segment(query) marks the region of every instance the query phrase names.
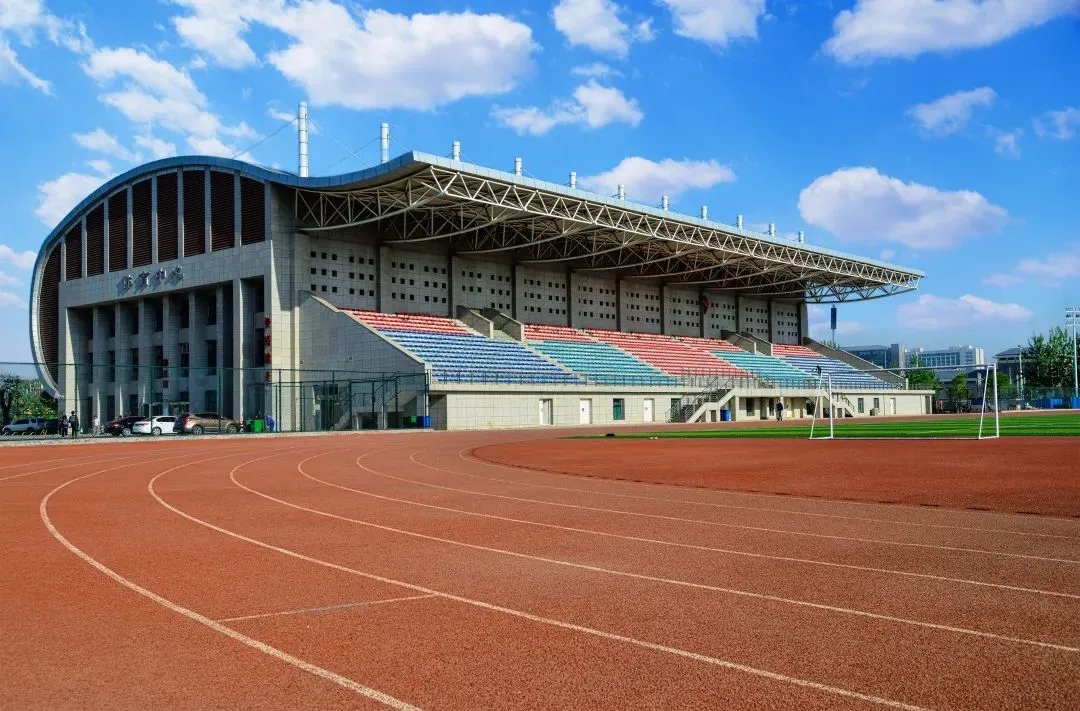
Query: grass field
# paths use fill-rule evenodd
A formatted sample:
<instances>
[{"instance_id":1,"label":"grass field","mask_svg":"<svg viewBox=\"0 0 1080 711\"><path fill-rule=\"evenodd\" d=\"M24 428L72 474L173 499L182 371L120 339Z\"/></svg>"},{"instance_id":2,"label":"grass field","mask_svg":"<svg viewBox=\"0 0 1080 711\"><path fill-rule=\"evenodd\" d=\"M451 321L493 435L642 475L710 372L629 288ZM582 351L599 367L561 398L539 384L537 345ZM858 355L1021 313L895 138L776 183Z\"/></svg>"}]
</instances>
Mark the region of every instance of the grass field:
<instances>
[{"instance_id":1,"label":"grass field","mask_svg":"<svg viewBox=\"0 0 1080 711\"><path fill-rule=\"evenodd\" d=\"M834 430L836 438L927 438L972 437L978 435L979 421L977 417L931 417L907 421L836 420ZM649 432L616 433L615 437L636 439L650 438L809 438L811 425L801 423L789 425L764 425L760 427L734 427L720 424L717 429L707 429ZM1080 413L1047 413L1042 414L1006 415L1001 416L1001 437L1042 436L1080 436ZM815 437L828 433L828 422L819 420L815 426ZM993 434L994 424L992 417L987 417L983 423L984 436Z\"/></svg>"}]
</instances>

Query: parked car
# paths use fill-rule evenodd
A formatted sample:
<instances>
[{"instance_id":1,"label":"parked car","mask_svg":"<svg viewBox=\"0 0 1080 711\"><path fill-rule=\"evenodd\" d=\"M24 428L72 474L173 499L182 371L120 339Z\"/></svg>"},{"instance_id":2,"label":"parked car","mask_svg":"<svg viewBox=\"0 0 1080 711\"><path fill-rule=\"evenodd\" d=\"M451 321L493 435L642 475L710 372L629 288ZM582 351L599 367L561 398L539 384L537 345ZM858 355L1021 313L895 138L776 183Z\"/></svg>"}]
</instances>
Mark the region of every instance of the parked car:
<instances>
[{"instance_id":1,"label":"parked car","mask_svg":"<svg viewBox=\"0 0 1080 711\"><path fill-rule=\"evenodd\" d=\"M6 436L15 435L31 435L42 434L47 431L47 420L44 418L33 417L17 419L4 426L1 433Z\"/></svg>"},{"instance_id":2,"label":"parked car","mask_svg":"<svg viewBox=\"0 0 1080 711\"><path fill-rule=\"evenodd\" d=\"M244 430L241 422L224 417L216 413L201 412L199 413L185 413L179 417L177 429L178 433L200 435L206 433L220 433L235 434Z\"/></svg>"},{"instance_id":3,"label":"parked car","mask_svg":"<svg viewBox=\"0 0 1080 711\"><path fill-rule=\"evenodd\" d=\"M175 434L175 426L177 419L175 416L155 416L150 418L140 420L134 423L131 429L133 434L158 436L164 434Z\"/></svg>"},{"instance_id":4,"label":"parked car","mask_svg":"<svg viewBox=\"0 0 1080 711\"><path fill-rule=\"evenodd\" d=\"M132 428L134 424L147 418L136 416L130 416L119 418L109 422L104 428L104 432L113 436L131 436L133 433Z\"/></svg>"}]
</instances>

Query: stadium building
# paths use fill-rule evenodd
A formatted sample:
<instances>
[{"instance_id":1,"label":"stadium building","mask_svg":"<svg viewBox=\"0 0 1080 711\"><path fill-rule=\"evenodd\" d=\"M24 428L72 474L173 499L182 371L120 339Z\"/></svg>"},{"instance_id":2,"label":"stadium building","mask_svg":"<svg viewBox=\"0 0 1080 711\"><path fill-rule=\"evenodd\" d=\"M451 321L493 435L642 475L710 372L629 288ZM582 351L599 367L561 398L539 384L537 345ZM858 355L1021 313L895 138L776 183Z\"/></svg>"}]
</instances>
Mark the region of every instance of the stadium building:
<instances>
[{"instance_id":1,"label":"stadium building","mask_svg":"<svg viewBox=\"0 0 1080 711\"><path fill-rule=\"evenodd\" d=\"M31 342L41 379L66 411L77 410L81 418L184 411L217 411L238 419L272 414L282 429L386 428L415 423L448 429L735 419L769 417L780 397L793 417L806 415L823 371L832 377L836 411L855 416L929 413L929 398L875 365L809 340L806 304L877 298L915 289L922 275L917 271L761 234L709 220L652 208L582 190L526 177L520 167L505 173L462 162L456 145L451 158L412 152L390 160L385 126L382 163L371 169L332 177L308 177L303 129L299 175L220 158L183 156L145 164L113 179L85 198L46 238L34 269L31 290Z\"/></svg>"}]
</instances>

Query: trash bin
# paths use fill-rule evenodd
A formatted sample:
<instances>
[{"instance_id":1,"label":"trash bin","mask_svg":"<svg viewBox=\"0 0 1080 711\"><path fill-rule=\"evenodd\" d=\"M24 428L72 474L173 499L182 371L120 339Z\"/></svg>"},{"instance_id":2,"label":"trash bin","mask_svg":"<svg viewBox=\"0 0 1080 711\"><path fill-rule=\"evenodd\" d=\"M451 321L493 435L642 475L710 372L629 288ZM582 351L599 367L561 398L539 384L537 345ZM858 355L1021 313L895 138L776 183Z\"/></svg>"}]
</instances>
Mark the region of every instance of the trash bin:
<instances>
[{"instance_id":1,"label":"trash bin","mask_svg":"<svg viewBox=\"0 0 1080 711\"><path fill-rule=\"evenodd\" d=\"M262 419L255 419L251 421L251 427L250 431L253 433L263 433L264 429L265 421Z\"/></svg>"},{"instance_id":2,"label":"trash bin","mask_svg":"<svg viewBox=\"0 0 1080 711\"><path fill-rule=\"evenodd\" d=\"M721 422L729 422L731 418L730 410L725 408L720 410L720 418Z\"/></svg>"},{"instance_id":3,"label":"trash bin","mask_svg":"<svg viewBox=\"0 0 1080 711\"><path fill-rule=\"evenodd\" d=\"M425 415L421 417L421 428L431 428L431 415Z\"/></svg>"}]
</instances>

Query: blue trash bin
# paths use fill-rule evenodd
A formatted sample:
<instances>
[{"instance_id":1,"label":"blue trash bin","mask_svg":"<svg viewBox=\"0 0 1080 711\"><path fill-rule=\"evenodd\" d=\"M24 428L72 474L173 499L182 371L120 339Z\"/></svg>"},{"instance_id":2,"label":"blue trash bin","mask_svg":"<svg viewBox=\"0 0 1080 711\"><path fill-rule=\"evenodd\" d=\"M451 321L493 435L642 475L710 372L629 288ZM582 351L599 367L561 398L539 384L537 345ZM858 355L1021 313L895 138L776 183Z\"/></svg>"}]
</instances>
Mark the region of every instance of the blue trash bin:
<instances>
[{"instance_id":1,"label":"blue trash bin","mask_svg":"<svg viewBox=\"0 0 1080 711\"><path fill-rule=\"evenodd\" d=\"M725 408L720 410L720 418L721 422L729 422L731 419L731 411Z\"/></svg>"},{"instance_id":2,"label":"blue trash bin","mask_svg":"<svg viewBox=\"0 0 1080 711\"><path fill-rule=\"evenodd\" d=\"M431 415L425 415L421 417L421 428L431 428Z\"/></svg>"}]
</instances>

